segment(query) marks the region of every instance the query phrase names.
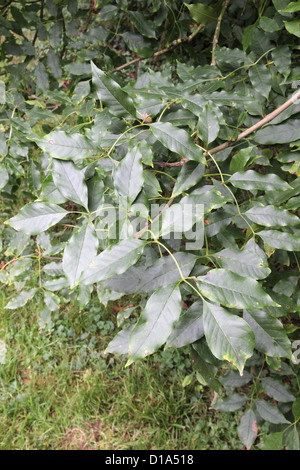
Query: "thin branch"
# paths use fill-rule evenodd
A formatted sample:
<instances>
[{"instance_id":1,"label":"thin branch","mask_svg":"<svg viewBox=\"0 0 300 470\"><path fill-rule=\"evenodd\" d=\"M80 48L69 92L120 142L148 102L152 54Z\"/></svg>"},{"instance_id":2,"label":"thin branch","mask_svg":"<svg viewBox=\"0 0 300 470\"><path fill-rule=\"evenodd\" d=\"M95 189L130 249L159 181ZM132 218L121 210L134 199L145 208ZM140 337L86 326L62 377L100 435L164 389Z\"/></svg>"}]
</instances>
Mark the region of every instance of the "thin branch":
<instances>
[{"instance_id":1,"label":"thin branch","mask_svg":"<svg viewBox=\"0 0 300 470\"><path fill-rule=\"evenodd\" d=\"M147 60L152 60L172 50L176 47L183 43L190 43L194 38L204 27L203 25L199 25L193 33L189 36L185 38L182 38L174 40L169 46L158 51L154 53L151 57L147 58ZM121 70L129 66L137 63L141 61L146 60L146 58L144 58L138 57L112 70L112 72L116 72Z\"/></svg>"},{"instance_id":2,"label":"thin branch","mask_svg":"<svg viewBox=\"0 0 300 470\"><path fill-rule=\"evenodd\" d=\"M297 101L300 97L300 88L296 93L283 104L275 110L266 116L261 120L255 124L238 135L237 140L228 141L208 151L210 154L214 154L234 145L246 137L274 119L285 110ZM162 167L180 167L184 165L188 161L186 158L182 158L182 160L178 162L171 163L165 162L152 162L156 165Z\"/></svg>"},{"instance_id":3,"label":"thin branch","mask_svg":"<svg viewBox=\"0 0 300 470\"><path fill-rule=\"evenodd\" d=\"M282 105L266 116L261 120L246 130L239 134L236 140L232 141L228 141L216 147L209 151L212 154L214 154L229 147L234 145L241 140L257 130L274 119L286 109L296 102L300 97L300 88L297 92Z\"/></svg>"},{"instance_id":4,"label":"thin branch","mask_svg":"<svg viewBox=\"0 0 300 470\"><path fill-rule=\"evenodd\" d=\"M213 41L212 52L212 56L211 65L216 66L215 53L219 38L220 32L221 23L224 15L227 9L230 2L230 0L225 0L220 14L218 18L218 20L214 35Z\"/></svg>"},{"instance_id":5,"label":"thin branch","mask_svg":"<svg viewBox=\"0 0 300 470\"><path fill-rule=\"evenodd\" d=\"M188 160L187 158L183 158L178 162L174 162L168 163L170 162L164 162L154 161L153 164L155 165L163 168L168 167L180 167L184 165Z\"/></svg>"},{"instance_id":6,"label":"thin branch","mask_svg":"<svg viewBox=\"0 0 300 470\"><path fill-rule=\"evenodd\" d=\"M94 0L92 0L90 6L89 10L88 11L88 16L86 22L82 28L81 28L80 32L86 32L88 29L92 19L94 13L96 13L97 2Z\"/></svg>"}]
</instances>

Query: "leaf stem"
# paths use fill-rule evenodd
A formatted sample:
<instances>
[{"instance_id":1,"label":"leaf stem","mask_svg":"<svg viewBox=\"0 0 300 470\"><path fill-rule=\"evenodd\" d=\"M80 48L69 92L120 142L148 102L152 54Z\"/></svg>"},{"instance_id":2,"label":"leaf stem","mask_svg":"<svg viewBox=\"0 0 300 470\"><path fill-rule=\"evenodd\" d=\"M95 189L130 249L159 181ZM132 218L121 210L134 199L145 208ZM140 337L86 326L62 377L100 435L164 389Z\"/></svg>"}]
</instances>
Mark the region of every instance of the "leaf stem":
<instances>
[{"instance_id":1,"label":"leaf stem","mask_svg":"<svg viewBox=\"0 0 300 470\"><path fill-rule=\"evenodd\" d=\"M211 65L216 66L215 53L219 38L221 25L222 20L225 13L227 9L230 2L230 0L225 0L223 4L221 12L218 18L217 24L214 35L213 40L212 52L212 56Z\"/></svg>"}]
</instances>

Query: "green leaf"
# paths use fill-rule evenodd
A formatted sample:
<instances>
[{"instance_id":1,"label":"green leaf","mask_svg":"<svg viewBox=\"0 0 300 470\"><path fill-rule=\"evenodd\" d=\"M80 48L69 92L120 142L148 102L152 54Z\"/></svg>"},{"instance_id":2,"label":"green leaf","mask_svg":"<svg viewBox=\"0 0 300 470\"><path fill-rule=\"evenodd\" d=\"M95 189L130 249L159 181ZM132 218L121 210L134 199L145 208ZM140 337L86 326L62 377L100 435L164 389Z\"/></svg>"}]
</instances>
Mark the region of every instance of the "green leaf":
<instances>
[{"instance_id":1,"label":"green leaf","mask_svg":"<svg viewBox=\"0 0 300 470\"><path fill-rule=\"evenodd\" d=\"M88 81L80 81L76 86L73 93L72 99L75 104L81 103L84 98L90 93L90 82Z\"/></svg>"},{"instance_id":2,"label":"green leaf","mask_svg":"<svg viewBox=\"0 0 300 470\"><path fill-rule=\"evenodd\" d=\"M272 58L278 71L284 76L289 75L290 71L291 63L291 51L289 47L284 45L280 45L282 46L278 46L270 53L272 54ZM275 120L274 119L273 124L275 124ZM280 118L280 116L277 117Z\"/></svg>"},{"instance_id":3,"label":"green leaf","mask_svg":"<svg viewBox=\"0 0 300 470\"><path fill-rule=\"evenodd\" d=\"M23 291L14 297L14 299L9 302L8 303L5 307L7 309L16 309L24 306L29 300L33 298L37 290L38 289L34 288L27 291Z\"/></svg>"},{"instance_id":4,"label":"green leaf","mask_svg":"<svg viewBox=\"0 0 300 470\"><path fill-rule=\"evenodd\" d=\"M203 304L201 300L197 300L199 301L194 302L190 308L180 316L179 320L175 326L166 343L166 347L172 347L179 348L195 342L200 339L204 334L203 321Z\"/></svg>"},{"instance_id":5,"label":"green leaf","mask_svg":"<svg viewBox=\"0 0 300 470\"><path fill-rule=\"evenodd\" d=\"M294 424L287 437L285 443L285 448L287 451L292 450L300 450L299 441L299 436L297 426L297 424Z\"/></svg>"},{"instance_id":6,"label":"green leaf","mask_svg":"<svg viewBox=\"0 0 300 470\"><path fill-rule=\"evenodd\" d=\"M144 182L145 182L144 186L144 190L148 198L152 198L154 199L160 196L160 194L162 190L159 182L156 177L152 172L148 170L144 170L143 172Z\"/></svg>"},{"instance_id":7,"label":"green leaf","mask_svg":"<svg viewBox=\"0 0 300 470\"><path fill-rule=\"evenodd\" d=\"M276 432L278 433L273 433L266 436L263 442L262 449L263 450L278 450L276 451L282 450L282 448L283 432Z\"/></svg>"},{"instance_id":8,"label":"green leaf","mask_svg":"<svg viewBox=\"0 0 300 470\"><path fill-rule=\"evenodd\" d=\"M106 21L111 20L115 17L118 12L118 7L115 5L108 5L110 4L103 6L103 8L101 8L100 14L103 21Z\"/></svg>"},{"instance_id":9,"label":"green leaf","mask_svg":"<svg viewBox=\"0 0 300 470\"><path fill-rule=\"evenodd\" d=\"M134 326L135 325L131 325L129 328L121 330L108 345L107 349L106 349L105 353L111 353L119 355L127 355L129 350L129 343L130 335Z\"/></svg>"},{"instance_id":10,"label":"green leaf","mask_svg":"<svg viewBox=\"0 0 300 470\"><path fill-rule=\"evenodd\" d=\"M147 357L150 354L154 353L161 345L165 343L179 317L181 310L181 297L179 287L175 285L170 286L158 289L149 299L143 311L139 320L132 331L130 336L129 349L130 351L127 365L129 365L138 359Z\"/></svg>"},{"instance_id":11,"label":"green leaf","mask_svg":"<svg viewBox=\"0 0 300 470\"><path fill-rule=\"evenodd\" d=\"M233 92L228 92L223 90L219 92L206 93L208 94L202 96L206 99L211 101L217 106L228 106L232 107L233 106L242 105L246 106L251 104L253 101L253 97L248 94L240 94Z\"/></svg>"},{"instance_id":12,"label":"green leaf","mask_svg":"<svg viewBox=\"0 0 300 470\"><path fill-rule=\"evenodd\" d=\"M281 11L289 13L293 13L299 11L300 11L300 1L296 1L298 2L292 2L287 5L287 7L282 10Z\"/></svg>"},{"instance_id":13,"label":"green leaf","mask_svg":"<svg viewBox=\"0 0 300 470\"><path fill-rule=\"evenodd\" d=\"M106 189L104 185L103 178L97 173L95 173L95 175L87 181L88 193L88 205L90 212L96 212L99 207L104 201L104 194Z\"/></svg>"},{"instance_id":14,"label":"green leaf","mask_svg":"<svg viewBox=\"0 0 300 470\"><path fill-rule=\"evenodd\" d=\"M282 357L291 358L292 354L290 342L282 324L279 320L262 310L249 310L244 312L243 316L254 332L255 338L255 348L266 355L273 357Z\"/></svg>"},{"instance_id":15,"label":"green leaf","mask_svg":"<svg viewBox=\"0 0 300 470\"><path fill-rule=\"evenodd\" d=\"M52 175L48 175L43 182L40 195L40 198L42 201L57 204L61 204L66 202L66 199L62 194L57 188L53 181Z\"/></svg>"},{"instance_id":16,"label":"green leaf","mask_svg":"<svg viewBox=\"0 0 300 470\"><path fill-rule=\"evenodd\" d=\"M219 134L220 128L217 114L216 113L210 104L206 104L202 111L200 112L197 124L197 131L198 135L204 142L206 146L215 140Z\"/></svg>"},{"instance_id":17,"label":"green leaf","mask_svg":"<svg viewBox=\"0 0 300 470\"><path fill-rule=\"evenodd\" d=\"M200 3L196 4L185 4L187 3L183 4L189 9L190 14L193 19L193 20L202 25L205 25L217 20L218 18L218 13L217 9Z\"/></svg>"},{"instance_id":18,"label":"green leaf","mask_svg":"<svg viewBox=\"0 0 300 470\"><path fill-rule=\"evenodd\" d=\"M249 68L249 77L252 84L254 88L259 94L268 99L271 88L271 74L269 70L266 65L259 63L254 66Z\"/></svg>"},{"instance_id":19,"label":"green leaf","mask_svg":"<svg viewBox=\"0 0 300 470\"><path fill-rule=\"evenodd\" d=\"M266 32L272 33L273 32L278 31L282 29L282 25L281 27L276 20L265 16L262 16L259 22L259 24L260 28L264 30Z\"/></svg>"},{"instance_id":20,"label":"green leaf","mask_svg":"<svg viewBox=\"0 0 300 470\"><path fill-rule=\"evenodd\" d=\"M129 268L123 275L113 277L106 282L106 286L114 291L127 293L144 292L150 292L161 287L165 287L181 280L181 272L184 277L188 277L196 261L196 256L189 253L179 252L171 256L165 256L158 259L149 267L145 270L142 266ZM178 266L181 268L179 272Z\"/></svg>"},{"instance_id":21,"label":"green leaf","mask_svg":"<svg viewBox=\"0 0 300 470\"><path fill-rule=\"evenodd\" d=\"M164 257L160 258L140 276L138 288L138 291L144 292L148 292L158 288L167 286L168 284L177 282L181 279L180 270L184 277L188 277L196 261L196 256L189 253L178 252L171 256ZM179 272L178 266L181 267Z\"/></svg>"},{"instance_id":22,"label":"green leaf","mask_svg":"<svg viewBox=\"0 0 300 470\"><path fill-rule=\"evenodd\" d=\"M143 172L142 158L143 156L138 146L135 146L131 149L130 149L126 155L119 164L114 174L114 185L117 191L121 196L125 197L127 202L130 204L135 200L142 188L144 183Z\"/></svg>"},{"instance_id":23,"label":"green leaf","mask_svg":"<svg viewBox=\"0 0 300 470\"><path fill-rule=\"evenodd\" d=\"M276 230L265 230L258 232L258 234L268 246L272 247L276 249L280 249L290 251L300 251L300 230L293 234L285 232L281 232Z\"/></svg>"},{"instance_id":24,"label":"green leaf","mask_svg":"<svg viewBox=\"0 0 300 470\"><path fill-rule=\"evenodd\" d=\"M63 263L51 262L48 264L47 264L43 267L43 271L48 275L50 276L57 277L61 276L64 274L62 264Z\"/></svg>"},{"instance_id":25,"label":"green leaf","mask_svg":"<svg viewBox=\"0 0 300 470\"><path fill-rule=\"evenodd\" d=\"M300 419L300 398L296 398L298 399L293 403L292 408L293 415L296 421Z\"/></svg>"},{"instance_id":26,"label":"green leaf","mask_svg":"<svg viewBox=\"0 0 300 470\"><path fill-rule=\"evenodd\" d=\"M196 208L199 203L199 210L202 204L203 206L203 210L205 214L209 214L213 210L224 206L227 202L231 201L230 193L226 190L222 193L216 186L212 185L204 185L197 189L196 189L186 197L182 198L181 203L182 205L187 204L192 204L196 206Z\"/></svg>"},{"instance_id":27,"label":"green leaf","mask_svg":"<svg viewBox=\"0 0 300 470\"><path fill-rule=\"evenodd\" d=\"M66 199L71 201L84 207L87 209L88 203L88 194L87 187L85 183L85 177L84 172L74 165L74 163L70 161L65 161L53 159L53 167L52 176L55 184L57 188L60 192Z\"/></svg>"},{"instance_id":28,"label":"green leaf","mask_svg":"<svg viewBox=\"0 0 300 470\"><path fill-rule=\"evenodd\" d=\"M48 51L47 58L48 65L52 74L56 79L60 79L62 72L58 55L55 53L53 49L51 49Z\"/></svg>"},{"instance_id":29,"label":"green leaf","mask_svg":"<svg viewBox=\"0 0 300 470\"><path fill-rule=\"evenodd\" d=\"M127 239L129 240L123 240L109 249L105 250L97 256L83 272L79 281L86 285L105 280L114 275L123 273L138 260L142 253L145 245L143 241L137 239L133 240Z\"/></svg>"},{"instance_id":30,"label":"green leaf","mask_svg":"<svg viewBox=\"0 0 300 470\"><path fill-rule=\"evenodd\" d=\"M269 125L257 131L254 138L257 143L264 145L276 144L289 143L295 141L299 139L299 131L298 133L299 120L289 120L283 124L273 125Z\"/></svg>"},{"instance_id":31,"label":"green leaf","mask_svg":"<svg viewBox=\"0 0 300 470\"><path fill-rule=\"evenodd\" d=\"M253 42L253 38L254 32L256 28L255 24L251 24L253 25L249 25L244 28L243 27L243 32L242 43L243 49L245 52L248 48Z\"/></svg>"},{"instance_id":32,"label":"green leaf","mask_svg":"<svg viewBox=\"0 0 300 470\"><path fill-rule=\"evenodd\" d=\"M243 172L245 167L248 162L252 157L252 154L253 146L250 146L239 151L231 158L230 167L230 171L232 174L238 172Z\"/></svg>"},{"instance_id":33,"label":"green leaf","mask_svg":"<svg viewBox=\"0 0 300 470\"><path fill-rule=\"evenodd\" d=\"M136 119L136 111L135 106L133 101L125 91L123 91L119 84L113 80L108 76L99 68L92 62L91 63L93 77L93 81L97 87L99 80L106 89L108 93L107 95L110 99L111 96L130 114ZM99 99L105 103L107 98L101 98L101 93L100 88L96 91L100 93Z\"/></svg>"},{"instance_id":34,"label":"green leaf","mask_svg":"<svg viewBox=\"0 0 300 470\"><path fill-rule=\"evenodd\" d=\"M205 167L203 164L192 161L187 161L183 166L180 171L179 175L173 188L172 197L175 197L186 191L197 184L201 180L203 176L205 171Z\"/></svg>"},{"instance_id":35,"label":"green leaf","mask_svg":"<svg viewBox=\"0 0 300 470\"><path fill-rule=\"evenodd\" d=\"M136 310L136 307L128 307L130 308L125 308L125 309L120 311L117 315L117 323L118 327L119 327L123 324L125 320L129 318L134 310Z\"/></svg>"},{"instance_id":36,"label":"green leaf","mask_svg":"<svg viewBox=\"0 0 300 470\"><path fill-rule=\"evenodd\" d=\"M205 336L209 347L212 352L218 359L228 361L237 367L242 376L245 361L252 356L254 347L254 336L253 332L247 323L241 318L228 312L224 308L219 305L208 302L204 302L203 311L203 321Z\"/></svg>"},{"instance_id":37,"label":"green leaf","mask_svg":"<svg viewBox=\"0 0 300 470\"><path fill-rule=\"evenodd\" d=\"M94 147L83 135L78 133L69 135L62 131L57 131L55 130L43 138L36 141L37 145L44 151L48 153L53 157L57 159L64 160L72 160L75 162L80 161L84 158L88 157L94 154Z\"/></svg>"},{"instance_id":38,"label":"green leaf","mask_svg":"<svg viewBox=\"0 0 300 470\"><path fill-rule=\"evenodd\" d=\"M283 191L282 191L278 193L274 191L268 194L266 198L270 202L279 206L292 197L297 195L300 194L300 178L298 178L291 182L291 186L289 190Z\"/></svg>"},{"instance_id":39,"label":"green leaf","mask_svg":"<svg viewBox=\"0 0 300 470\"><path fill-rule=\"evenodd\" d=\"M279 372L282 370L282 362L280 358L276 357L276 358L274 357L266 356L266 363L271 370Z\"/></svg>"},{"instance_id":40,"label":"green leaf","mask_svg":"<svg viewBox=\"0 0 300 470\"><path fill-rule=\"evenodd\" d=\"M47 307L50 311L50 312L53 311L59 310L58 309L60 305L60 298L56 295L51 292L45 292L44 299L44 301Z\"/></svg>"},{"instance_id":41,"label":"green leaf","mask_svg":"<svg viewBox=\"0 0 300 470\"><path fill-rule=\"evenodd\" d=\"M71 288L75 285L79 279L81 274L89 265L96 256L99 241L95 233L94 225L90 222L84 224L79 229L75 228L73 233L65 248L63 256L63 268Z\"/></svg>"},{"instance_id":42,"label":"green leaf","mask_svg":"<svg viewBox=\"0 0 300 470\"><path fill-rule=\"evenodd\" d=\"M66 71L68 71L70 74L78 76L90 75L91 73L91 65L88 63L83 63L75 62L73 63L71 62L64 67Z\"/></svg>"},{"instance_id":43,"label":"green leaf","mask_svg":"<svg viewBox=\"0 0 300 470\"><path fill-rule=\"evenodd\" d=\"M271 290L267 290L273 299L274 300L281 304L281 306L279 307L267 307L265 308L266 312L278 318L279 317L286 315L289 313L300 311L300 306L299 308L295 302L294 302L292 298L282 293L277 293L275 289ZM289 285L288 287L287 287L285 292L287 292L290 287L293 287ZM292 294L287 294L290 295Z\"/></svg>"},{"instance_id":44,"label":"green leaf","mask_svg":"<svg viewBox=\"0 0 300 470\"><path fill-rule=\"evenodd\" d=\"M238 410L242 408L247 401L249 399L245 396L241 395L237 393L233 393L233 394L227 397L222 399L223 398L218 397L216 402L213 404L211 408L218 411L233 412Z\"/></svg>"},{"instance_id":45,"label":"green leaf","mask_svg":"<svg viewBox=\"0 0 300 470\"><path fill-rule=\"evenodd\" d=\"M0 191L5 187L9 180L9 175L7 169L2 165L0 165Z\"/></svg>"},{"instance_id":46,"label":"green leaf","mask_svg":"<svg viewBox=\"0 0 300 470\"><path fill-rule=\"evenodd\" d=\"M68 212L54 204L36 202L38 203L30 203L25 205L16 216L5 222L17 231L21 231L29 235L36 235L48 229L65 217Z\"/></svg>"},{"instance_id":47,"label":"green leaf","mask_svg":"<svg viewBox=\"0 0 300 470\"><path fill-rule=\"evenodd\" d=\"M203 359L200 354L197 347L198 343L194 343L193 348L191 352L191 357L193 365L197 372L197 380L203 385L209 387L219 394L222 392L222 387L219 381L215 378L216 372L216 367L210 364Z\"/></svg>"},{"instance_id":48,"label":"green leaf","mask_svg":"<svg viewBox=\"0 0 300 470\"><path fill-rule=\"evenodd\" d=\"M61 26L60 22L56 22L58 23L53 23L49 31L49 40L51 47L55 48L59 47L61 40L62 28L62 24Z\"/></svg>"},{"instance_id":49,"label":"green leaf","mask_svg":"<svg viewBox=\"0 0 300 470\"><path fill-rule=\"evenodd\" d=\"M6 91L5 84L4 82L0 80L0 104L5 104L6 102Z\"/></svg>"},{"instance_id":50,"label":"green leaf","mask_svg":"<svg viewBox=\"0 0 300 470\"><path fill-rule=\"evenodd\" d=\"M215 52L215 57L218 67L222 70L234 70L238 68L244 64L251 64L248 57L245 52L238 48L218 47Z\"/></svg>"},{"instance_id":51,"label":"green leaf","mask_svg":"<svg viewBox=\"0 0 300 470\"><path fill-rule=\"evenodd\" d=\"M232 183L236 187L242 189L250 190L275 191L284 191L290 189L292 189L290 185L275 174L261 174L256 172L252 170L249 170L245 172L238 172L231 176L228 181Z\"/></svg>"},{"instance_id":52,"label":"green leaf","mask_svg":"<svg viewBox=\"0 0 300 470\"><path fill-rule=\"evenodd\" d=\"M196 160L194 161L205 163L205 159L202 150L194 144L189 134L184 130L176 127L169 123L158 122L150 125L150 129L154 136L167 148L173 152L177 153L181 156L186 158L189 160Z\"/></svg>"},{"instance_id":53,"label":"green leaf","mask_svg":"<svg viewBox=\"0 0 300 470\"><path fill-rule=\"evenodd\" d=\"M0 134L0 154L1 156L5 156L7 153L8 148L7 146L7 142L4 133ZM0 167L1 169L5 168L2 164Z\"/></svg>"},{"instance_id":54,"label":"green leaf","mask_svg":"<svg viewBox=\"0 0 300 470\"><path fill-rule=\"evenodd\" d=\"M291 393L288 389L287 387L282 384L277 380L273 379L270 377L266 377L261 379L262 386L267 395L272 398L280 402L285 403L293 402L297 399Z\"/></svg>"},{"instance_id":55,"label":"green leaf","mask_svg":"<svg viewBox=\"0 0 300 470\"><path fill-rule=\"evenodd\" d=\"M144 165L147 165L153 167L153 153L152 148L147 142L143 140L137 144L140 151L141 151L142 155L142 161Z\"/></svg>"},{"instance_id":56,"label":"green leaf","mask_svg":"<svg viewBox=\"0 0 300 470\"><path fill-rule=\"evenodd\" d=\"M182 387L184 388L191 384L194 377L194 373L190 373L192 374L187 375L182 382Z\"/></svg>"},{"instance_id":57,"label":"green leaf","mask_svg":"<svg viewBox=\"0 0 300 470\"><path fill-rule=\"evenodd\" d=\"M229 388L229 389L241 387L244 385L248 384L253 378L251 374L248 373L250 372L245 371L243 372L243 376L240 376L236 371L230 370L226 373L226 375L220 377L219 379L222 384L225 388Z\"/></svg>"},{"instance_id":58,"label":"green leaf","mask_svg":"<svg viewBox=\"0 0 300 470\"><path fill-rule=\"evenodd\" d=\"M267 227L282 226L281 227L298 225L300 223L300 219L295 215L288 212L287 210L270 205L266 206L256 204L243 214L257 224L262 225Z\"/></svg>"},{"instance_id":59,"label":"green leaf","mask_svg":"<svg viewBox=\"0 0 300 470\"><path fill-rule=\"evenodd\" d=\"M246 446L247 450L250 450L251 447L255 441L257 437L257 421L256 416L252 409L249 409L242 417L239 425L237 429L239 437L243 444Z\"/></svg>"},{"instance_id":60,"label":"green leaf","mask_svg":"<svg viewBox=\"0 0 300 470\"><path fill-rule=\"evenodd\" d=\"M214 255L223 268L225 268L242 276L257 279L264 279L269 275L271 271L268 267L267 257L264 251L256 244L254 239L250 239L242 250L235 248L227 248L219 252Z\"/></svg>"},{"instance_id":61,"label":"green leaf","mask_svg":"<svg viewBox=\"0 0 300 470\"><path fill-rule=\"evenodd\" d=\"M178 252L171 256L164 256L155 261L152 265L146 269L142 266L129 268L124 274L110 278L106 283L106 287L117 292L122 292L130 294L137 292L150 292L161 287L165 287L181 280L181 272L183 276L187 277L190 273L196 261L196 257L189 253ZM177 264L179 265L180 271L179 271Z\"/></svg>"},{"instance_id":62,"label":"green leaf","mask_svg":"<svg viewBox=\"0 0 300 470\"><path fill-rule=\"evenodd\" d=\"M266 421L275 424L291 424L278 409L278 408L270 404L264 400L256 400L255 402L257 410L261 417Z\"/></svg>"},{"instance_id":63,"label":"green leaf","mask_svg":"<svg viewBox=\"0 0 300 470\"><path fill-rule=\"evenodd\" d=\"M29 165L28 172L28 183L31 190L32 191L34 192L41 189L41 175L38 167L32 160Z\"/></svg>"},{"instance_id":64,"label":"green leaf","mask_svg":"<svg viewBox=\"0 0 300 470\"><path fill-rule=\"evenodd\" d=\"M295 19L296 20L288 21L290 22L284 21L285 27L289 33L290 33L300 38L300 31L299 20Z\"/></svg>"},{"instance_id":65,"label":"green leaf","mask_svg":"<svg viewBox=\"0 0 300 470\"><path fill-rule=\"evenodd\" d=\"M134 52L140 57L145 58L151 57L153 54L153 42L139 34L129 32L125 32L121 34L125 43L128 48L129 49Z\"/></svg>"},{"instance_id":66,"label":"green leaf","mask_svg":"<svg viewBox=\"0 0 300 470\"><path fill-rule=\"evenodd\" d=\"M151 25L150 22L146 20L144 15L141 12L137 11L130 11L129 14L130 18L132 22L136 28L142 35L147 37L150 38L156 38L156 35L155 31Z\"/></svg>"},{"instance_id":67,"label":"green leaf","mask_svg":"<svg viewBox=\"0 0 300 470\"><path fill-rule=\"evenodd\" d=\"M206 276L198 277L198 287L202 294L212 301L217 302L229 308L258 308L264 306L276 306L277 304L273 301L269 295L264 292L260 284L255 279L248 279L225 269L214 269L209 271Z\"/></svg>"}]
</instances>

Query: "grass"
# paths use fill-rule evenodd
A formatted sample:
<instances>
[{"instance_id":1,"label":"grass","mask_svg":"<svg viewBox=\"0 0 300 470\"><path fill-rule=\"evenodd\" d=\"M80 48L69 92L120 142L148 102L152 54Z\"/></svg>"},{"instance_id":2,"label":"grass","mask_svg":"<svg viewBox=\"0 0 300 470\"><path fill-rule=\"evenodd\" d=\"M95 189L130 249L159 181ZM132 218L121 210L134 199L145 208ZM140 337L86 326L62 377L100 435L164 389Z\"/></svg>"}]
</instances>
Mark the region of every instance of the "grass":
<instances>
[{"instance_id":1,"label":"grass","mask_svg":"<svg viewBox=\"0 0 300 470\"><path fill-rule=\"evenodd\" d=\"M180 352L175 354L165 351L152 358L126 368L124 360L103 353L113 333L112 311L99 308L93 302L83 312L70 303L63 305L59 311L52 313L51 322L43 328L39 313L43 308L37 299L14 311L5 309L7 291L3 289L0 294L0 339L6 347L5 361L0 366L0 450L47 449L97 449L124 450L237 449L241 447L236 431L237 417L232 414L225 415L209 409L212 398L208 389L195 382L184 389L181 384L190 367L188 356Z\"/></svg>"}]
</instances>

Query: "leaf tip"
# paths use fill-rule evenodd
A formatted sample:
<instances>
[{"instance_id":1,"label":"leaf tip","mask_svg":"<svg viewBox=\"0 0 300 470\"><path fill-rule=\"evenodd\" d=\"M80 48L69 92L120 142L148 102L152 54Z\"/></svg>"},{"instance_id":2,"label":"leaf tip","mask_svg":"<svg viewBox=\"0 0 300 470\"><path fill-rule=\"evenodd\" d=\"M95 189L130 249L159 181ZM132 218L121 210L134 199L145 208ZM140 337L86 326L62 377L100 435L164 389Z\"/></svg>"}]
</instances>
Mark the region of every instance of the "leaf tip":
<instances>
[{"instance_id":1,"label":"leaf tip","mask_svg":"<svg viewBox=\"0 0 300 470\"><path fill-rule=\"evenodd\" d=\"M134 359L133 358L129 358L126 363L125 365L125 369L126 368L133 364L134 363Z\"/></svg>"}]
</instances>

